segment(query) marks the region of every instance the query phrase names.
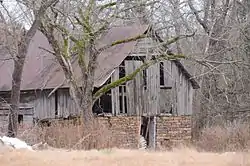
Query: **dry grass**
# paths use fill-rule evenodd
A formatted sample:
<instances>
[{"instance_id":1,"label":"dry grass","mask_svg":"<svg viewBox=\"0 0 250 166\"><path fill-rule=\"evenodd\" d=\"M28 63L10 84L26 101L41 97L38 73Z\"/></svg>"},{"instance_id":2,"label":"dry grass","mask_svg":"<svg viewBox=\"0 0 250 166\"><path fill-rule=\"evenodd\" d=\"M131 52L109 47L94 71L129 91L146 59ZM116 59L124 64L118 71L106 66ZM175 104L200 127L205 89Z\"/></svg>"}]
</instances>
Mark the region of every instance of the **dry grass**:
<instances>
[{"instance_id":1,"label":"dry grass","mask_svg":"<svg viewBox=\"0 0 250 166\"><path fill-rule=\"evenodd\" d=\"M198 149L205 151L219 152L232 151L244 151L250 149L250 131L249 124L243 123L233 123L235 124L230 124L216 125L212 127L208 127L203 130L199 139L200 140L194 141L194 143Z\"/></svg>"},{"instance_id":2,"label":"dry grass","mask_svg":"<svg viewBox=\"0 0 250 166\"><path fill-rule=\"evenodd\" d=\"M204 129L200 138L195 144L198 150L223 152L227 151L240 150L237 152L215 153L199 152L191 148L183 147L172 151L150 152L134 150L111 149L117 144L112 136L112 134L104 125L97 124L85 131L83 130L83 126L70 123L66 123L62 124L58 123L54 123L49 127L35 127L31 129L27 129L19 136L24 140L32 144L40 142L46 142L53 147L69 149L100 149L107 148L103 150L79 151L76 150L72 151L60 149L37 151L15 150L4 147L0 147L0 157L1 165L8 166L27 166L31 165L44 166L60 165L61 166L100 166L98 165L105 166L154 166L154 165L161 166L202 166L234 166L239 165L246 166L250 166L250 153L246 150L250 148L250 133L249 126L245 124L224 125L207 128Z\"/></svg>"},{"instance_id":3,"label":"dry grass","mask_svg":"<svg viewBox=\"0 0 250 166\"><path fill-rule=\"evenodd\" d=\"M21 139L32 145L41 142L46 143L50 146L57 148L74 149L82 149L87 150L92 149L96 149L111 148L117 145L115 138L112 138L112 133L102 124L97 122L92 126L90 128L86 128L82 125L77 125L71 121L64 121L63 123L59 122L52 123L49 127L42 127L38 126L27 129L18 136Z\"/></svg>"},{"instance_id":4,"label":"dry grass","mask_svg":"<svg viewBox=\"0 0 250 166\"><path fill-rule=\"evenodd\" d=\"M61 166L100 166L98 165L105 166L155 166L153 165L162 166L227 166L236 166L240 165L245 166L250 165L250 153L224 153L220 154L212 153L200 153L194 150L190 149L185 149L177 150L170 152L146 152L140 151L111 149L109 150L103 150L99 151L95 150L89 151L70 151L68 152L64 150L48 151L41 151L33 152L21 150L16 151L12 150L4 151L0 151L0 157L1 165L8 166L27 166L31 165L42 166L52 166L56 165Z\"/></svg>"}]
</instances>

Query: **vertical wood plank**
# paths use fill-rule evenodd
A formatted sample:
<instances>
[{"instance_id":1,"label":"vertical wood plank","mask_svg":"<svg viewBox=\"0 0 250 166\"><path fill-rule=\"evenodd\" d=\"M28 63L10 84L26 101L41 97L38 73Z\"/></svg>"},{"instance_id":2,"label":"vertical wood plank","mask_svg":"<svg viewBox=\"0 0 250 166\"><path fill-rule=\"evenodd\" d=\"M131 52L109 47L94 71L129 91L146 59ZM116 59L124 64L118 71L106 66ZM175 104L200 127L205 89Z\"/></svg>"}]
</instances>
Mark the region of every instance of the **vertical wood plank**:
<instances>
[{"instance_id":1,"label":"vertical wood plank","mask_svg":"<svg viewBox=\"0 0 250 166\"><path fill-rule=\"evenodd\" d=\"M183 111L184 115L187 115L187 87L188 89L187 84L187 79L184 75L183 77L183 84L182 88L183 94Z\"/></svg>"},{"instance_id":2,"label":"vertical wood plank","mask_svg":"<svg viewBox=\"0 0 250 166\"><path fill-rule=\"evenodd\" d=\"M36 116L34 117L39 119L40 117L40 113L41 113L40 109L41 105L41 92L39 91L38 90L37 94L34 106L35 115Z\"/></svg>"},{"instance_id":3,"label":"vertical wood plank","mask_svg":"<svg viewBox=\"0 0 250 166\"><path fill-rule=\"evenodd\" d=\"M55 94L54 93L49 97L47 97L49 95L47 94L46 96L47 98L49 102L47 103L49 103L49 107L50 109L48 111L48 117L51 118L55 118Z\"/></svg>"},{"instance_id":4,"label":"vertical wood plank","mask_svg":"<svg viewBox=\"0 0 250 166\"><path fill-rule=\"evenodd\" d=\"M55 96L53 93L49 98L48 96L50 92L51 91L45 90L44 91L38 92L37 98L35 102L36 103L34 107L36 116L40 119L51 118L55 118Z\"/></svg>"},{"instance_id":5,"label":"vertical wood plank","mask_svg":"<svg viewBox=\"0 0 250 166\"><path fill-rule=\"evenodd\" d=\"M177 98L177 107L178 115L184 115L184 90L183 86L184 84L183 77L184 77L182 73L179 71L178 70L179 76L179 82L178 86L179 85L178 89Z\"/></svg>"},{"instance_id":6,"label":"vertical wood plank","mask_svg":"<svg viewBox=\"0 0 250 166\"><path fill-rule=\"evenodd\" d=\"M140 115L142 114L143 106L143 98L142 100L143 94L143 89L142 85L143 83L143 79L142 72L141 72L139 73L138 73L134 80L135 82L134 90L135 96L134 94L135 98L135 103L136 115ZM144 63L141 61L134 61L134 67L135 65L134 71L142 65Z\"/></svg>"},{"instance_id":7,"label":"vertical wood plank","mask_svg":"<svg viewBox=\"0 0 250 166\"><path fill-rule=\"evenodd\" d=\"M62 117L66 118L70 115L74 116L79 115L80 111L81 110L77 110L76 104L72 98L71 97L69 91L69 89L59 89L58 92L58 104L59 116Z\"/></svg>"},{"instance_id":8,"label":"vertical wood plank","mask_svg":"<svg viewBox=\"0 0 250 166\"><path fill-rule=\"evenodd\" d=\"M122 86L121 89L122 87L122 113L125 114L126 113L125 108L125 103L126 105L125 100L125 95L126 91L125 93L126 86Z\"/></svg>"},{"instance_id":9,"label":"vertical wood plank","mask_svg":"<svg viewBox=\"0 0 250 166\"><path fill-rule=\"evenodd\" d=\"M172 87L173 85L174 80L173 82L172 67L172 61L165 61L163 62L164 68L163 72L164 76L164 85L168 87Z\"/></svg>"},{"instance_id":10,"label":"vertical wood plank","mask_svg":"<svg viewBox=\"0 0 250 166\"><path fill-rule=\"evenodd\" d=\"M176 67L175 63L172 62L172 66L171 64L172 70L173 80L172 95L172 100L173 104L172 113L174 115L178 115L177 106L177 99L178 85L178 81L179 75L177 65Z\"/></svg>"},{"instance_id":11,"label":"vertical wood plank","mask_svg":"<svg viewBox=\"0 0 250 166\"><path fill-rule=\"evenodd\" d=\"M115 115L119 114L120 112L119 94L119 87L114 87L116 88L111 89L111 93L112 97L111 95L112 103L112 114ZM112 82L119 79L119 68L116 68L114 72L111 76L111 82Z\"/></svg>"},{"instance_id":12,"label":"vertical wood plank","mask_svg":"<svg viewBox=\"0 0 250 166\"><path fill-rule=\"evenodd\" d=\"M127 82L126 83L126 87L127 103L127 114L130 115L134 115L136 114L135 105L135 97L134 90L135 84L134 80L132 80ZM133 72L134 70L134 65L133 61L125 61L125 69L126 75L127 75Z\"/></svg>"},{"instance_id":13,"label":"vertical wood plank","mask_svg":"<svg viewBox=\"0 0 250 166\"><path fill-rule=\"evenodd\" d=\"M138 73L136 77L132 80L127 82L126 85L127 104L128 111L128 115L140 115L142 112L142 96L143 90L141 85L143 82L143 78L141 73ZM142 65L142 62L140 61L125 61L125 70L126 74L129 74L133 73L136 69Z\"/></svg>"},{"instance_id":14,"label":"vertical wood plank","mask_svg":"<svg viewBox=\"0 0 250 166\"><path fill-rule=\"evenodd\" d=\"M189 81L188 86L188 104L187 102L188 108L188 115L191 115L193 111L192 109L193 109L192 105L193 107L192 103L193 105L192 101L193 103L193 89L191 84Z\"/></svg>"},{"instance_id":15,"label":"vertical wood plank","mask_svg":"<svg viewBox=\"0 0 250 166\"><path fill-rule=\"evenodd\" d=\"M135 107L135 102L134 87L135 85L134 80L132 80L127 82L126 83L126 88L127 104L127 114L130 115L135 115L136 112ZM134 70L134 65L133 61L125 61L125 71L126 75L131 74Z\"/></svg>"},{"instance_id":16,"label":"vertical wood plank","mask_svg":"<svg viewBox=\"0 0 250 166\"><path fill-rule=\"evenodd\" d=\"M186 115L190 115L189 112L189 104L188 106L189 98L189 81L186 77L185 81L186 79L186 86L185 84L186 94L186 100L184 101L186 101L185 105L186 109Z\"/></svg>"},{"instance_id":17,"label":"vertical wood plank","mask_svg":"<svg viewBox=\"0 0 250 166\"><path fill-rule=\"evenodd\" d=\"M149 129L149 148L153 150L155 150L156 146L156 116L151 116L149 119L149 127L148 125Z\"/></svg>"},{"instance_id":18,"label":"vertical wood plank","mask_svg":"<svg viewBox=\"0 0 250 166\"><path fill-rule=\"evenodd\" d=\"M160 67L159 63L154 65L153 65L148 68L147 71L147 97L148 95L147 103L148 101L147 111L150 116L153 116L159 114L160 112L159 93L160 95L160 76L159 67Z\"/></svg>"}]
</instances>

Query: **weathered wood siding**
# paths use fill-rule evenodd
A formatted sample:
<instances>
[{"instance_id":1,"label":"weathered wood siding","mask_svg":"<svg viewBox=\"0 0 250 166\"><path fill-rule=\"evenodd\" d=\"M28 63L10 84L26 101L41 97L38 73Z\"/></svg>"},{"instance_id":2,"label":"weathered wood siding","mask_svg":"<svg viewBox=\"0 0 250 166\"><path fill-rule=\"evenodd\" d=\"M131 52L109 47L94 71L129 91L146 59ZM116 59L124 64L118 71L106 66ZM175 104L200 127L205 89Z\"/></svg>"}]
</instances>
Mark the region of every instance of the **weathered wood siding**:
<instances>
[{"instance_id":1,"label":"weathered wood siding","mask_svg":"<svg viewBox=\"0 0 250 166\"><path fill-rule=\"evenodd\" d=\"M137 75L135 79L126 83L126 92L120 92L119 87L112 89L112 113L116 115L120 113L124 113L123 109L125 101L119 101L125 99L121 96L126 96L127 110L128 115L139 115L141 114L146 115L153 116L157 115L161 113L170 113L170 112L174 115L190 115L192 112L192 87L190 81L188 81L186 76L182 72L175 62L171 61L163 61L163 69L164 85L160 85L160 64L156 64L149 67L146 71L146 87L144 87L144 81L143 74ZM156 43L149 38L145 38L138 41L136 46L130 55L132 60L125 60L125 71L126 75L131 73L135 71L135 69L142 65L143 62L137 57L146 58L146 60L151 59L153 55L158 55L154 47ZM119 79L119 70L116 70L112 75L112 81ZM124 89L124 87L120 87L120 91ZM135 60L132 58L135 57ZM122 102L122 106L120 105Z\"/></svg>"},{"instance_id":2,"label":"weathered wood siding","mask_svg":"<svg viewBox=\"0 0 250 166\"><path fill-rule=\"evenodd\" d=\"M77 110L76 105L74 101L71 97L69 93L69 89L59 89L57 93L58 101L57 99L58 105L58 117L68 118L66 117L70 116L68 115L75 116L80 114L79 110Z\"/></svg>"},{"instance_id":3,"label":"weathered wood siding","mask_svg":"<svg viewBox=\"0 0 250 166\"><path fill-rule=\"evenodd\" d=\"M126 85L127 104L128 111L128 115L140 115L142 114L143 106L143 98L142 100L143 92L143 80L142 73L140 73L132 80L127 82ZM125 61L125 70L126 74L130 74L132 73L143 64L142 63L141 61Z\"/></svg>"},{"instance_id":4,"label":"weathered wood siding","mask_svg":"<svg viewBox=\"0 0 250 166\"><path fill-rule=\"evenodd\" d=\"M160 104L159 100L160 88L160 77L159 68L159 64L157 64L150 66L147 70L147 88L146 93L147 99L145 104L147 105L146 110L148 115L152 116L156 115L160 113Z\"/></svg>"},{"instance_id":5,"label":"weathered wood siding","mask_svg":"<svg viewBox=\"0 0 250 166\"><path fill-rule=\"evenodd\" d=\"M175 85L173 91L173 92L177 92L176 97L176 109L174 113L174 115L191 115L192 113L192 86L190 82L187 78L173 62L172 68L175 79Z\"/></svg>"},{"instance_id":6,"label":"weathered wood siding","mask_svg":"<svg viewBox=\"0 0 250 166\"><path fill-rule=\"evenodd\" d=\"M53 93L49 98L48 95L49 95L51 91L49 90L44 90L37 93L37 98L35 102L35 117L39 119L55 118L55 112L56 108L55 99L55 93Z\"/></svg>"},{"instance_id":7,"label":"weathered wood siding","mask_svg":"<svg viewBox=\"0 0 250 166\"><path fill-rule=\"evenodd\" d=\"M20 96L20 100L19 109L18 115L23 116L23 118L22 122L26 124L32 124L33 122L34 111L34 107L36 99L36 93L33 91L28 91L26 92L22 92ZM11 92L3 94L2 92L0 95L1 99L0 104L0 127L6 126L8 123L8 115L10 111L10 93Z\"/></svg>"},{"instance_id":8,"label":"weathered wood siding","mask_svg":"<svg viewBox=\"0 0 250 166\"><path fill-rule=\"evenodd\" d=\"M160 89L160 95L159 99L160 105L160 113L170 113L171 110L172 108L173 103L174 105L172 96L173 94L173 90L171 89Z\"/></svg>"},{"instance_id":9,"label":"weathered wood siding","mask_svg":"<svg viewBox=\"0 0 250 166\"><path fill-rule=\"evenodd\" d=\"M164 68L164 86L168 87L172 87L173 86L174 78L172 74L172 66L173 62L169 61L165 61L163 62Z\"/></svg>"},{"instance_id":10,"label":"weathered wood siding","mask_svg":"<svg viewBox=\"0 0 250 166\"><path fill-rule=\"evenodd\" d=\"M187 108L188 106L187 114L190 114L190 116L193 112L193 88L190 82L188 82L188 94L187 92L188 97L187 104L188 105Z\"/></svg>"},{"instance_id":11,"label":"weathered wood siding","mask_svg":"<svg viewBox=\"0 0 250 166\"><path fill-rule=\"evenodd\" d=\"M173 106L172 110L173 108L172 113L174 115L178 115L177 100L177 94L178 90L177 92L179 86L178 79L179 71L178 73L178 68L172 61L172 67L171 65L172 71L173 80L172 84L173 82L172 91L172 98Z\"/></svg>"},{"instance_id":12,"label":"weathered wood siding","mask_svg":"<svg viewBox=\"0 0 250 166\"><path fill-rule=\"evenodd\" d=\"M161 85L162 88L160 90L160 100L159 98L160 106L160 113L169 113L174 111L172 110L176 108L176 95L175 90L176 92L175 85L175 78L173 75L174 70L172 66L174 65L172 61L164 61L163 64L163 71L164 85Z\"/></svg>"},{"instance_id":13,"label":"weathered wood siding","mask_svg":"<svg viewBox=\"0 0 250 166\"><path fill-rule=\"evenodd\" d=\"M0 128L3 129L7 128L8 122L8 116L6 115L1 115L0 118Z\"/></svg>"}]
</instances>

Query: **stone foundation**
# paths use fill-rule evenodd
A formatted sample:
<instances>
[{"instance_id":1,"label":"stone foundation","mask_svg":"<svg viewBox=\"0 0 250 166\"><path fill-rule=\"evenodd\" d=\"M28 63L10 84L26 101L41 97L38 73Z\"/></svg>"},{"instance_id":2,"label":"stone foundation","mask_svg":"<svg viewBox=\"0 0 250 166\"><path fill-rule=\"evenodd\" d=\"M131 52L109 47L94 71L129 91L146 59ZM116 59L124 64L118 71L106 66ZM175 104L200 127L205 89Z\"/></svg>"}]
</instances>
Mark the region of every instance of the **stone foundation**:
<instances>
[{"instance_id":1,"label":"stone foundation","mask_svg":"<svg viewBox=\"0 0 250 166\"><path fill-rule=\"evenodd\" d=\"M191 116L180 116L176 117L170 116L158 116L156 119L156 145L157 149L166 149L171 148L180 144L190 142L191 138ZM116 116L114 117L99 117L99 120L103 122L108 129L112 131L112 137L119 143L121 148L138 148L138 142L140 130L140 117Z\"/></svg>"},{"instance_id":2,"label":"stone foundation","mask_svg":"<svg viewBox=\"0 0 250 166\"><path fill-rule=\"evenodd\" d=\"M182 143L187 143L191 141L191 116L179 116L175 117L169 116L159 116L161 117L157 117L156 136L156 140L157 148L163 149L168 148L166 149L171 148L178 145Z\"/></svg>"},{"instance_id":3,"label":"stone foundation","mask_svg":"<svg viewBox=\"0 0 250 166\"><path fill-rule=\"evenodd\" d=\"M140 119L139 117L129 116L131 117L125 116L115 116L111 117L98 117L98 120L103 123L112 134L112 141L114 141L118 148L130 148L134 149L138 147L138 143L140 128Z\"/></svg>"}]
</instances>

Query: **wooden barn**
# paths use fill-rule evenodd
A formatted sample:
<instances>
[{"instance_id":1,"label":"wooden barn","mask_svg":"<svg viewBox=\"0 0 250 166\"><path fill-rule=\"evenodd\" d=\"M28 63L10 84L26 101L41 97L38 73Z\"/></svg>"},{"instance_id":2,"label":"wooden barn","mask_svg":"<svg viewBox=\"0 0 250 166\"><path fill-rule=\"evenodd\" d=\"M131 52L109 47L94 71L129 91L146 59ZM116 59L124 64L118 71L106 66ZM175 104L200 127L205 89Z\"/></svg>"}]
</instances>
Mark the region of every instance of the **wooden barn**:
<instances>
[{"instance_id":1,"label":"wooden barn","mask_svg":"<svg viewBox=\"0 0 250 166\"><path fill-rule=\"evenodd\" d=\"M199 86L179 60L161 62L154 65L137 75L135 79L117 87L108 92L99 99L94 105L93 110L95 114L109 113L115 116L121 114L131 116L135 115L146 116L160 116L166 114L174 116L187 115L192 115L192 106L193 90L199 88ZM38 31L34 37L30 45L24 68L23 77L21 88L21 100L19 116L19 123L24 122L31 125L35 119L64 118L77 115L79 113L69 93L69 89L62 71L60 67L53 56L41 48L51 49L50 45L42 33ZM135 25L130 26L114 27L109 30L100 40L98 44L102 46L115 41L133 37L145 33L149 34L147 38L117 45L101 53L97 60L98 64L95 73L94 85L96 90L106 84L122 77L132 72L141 65L146 60L160 55L164 49L161 38L148 26L146 25ZM0 51L0 123L6 123L9 110L9 106L11 85L11 76L13 69L13 62L9 58L8 51ZM73 61L73 66L76 74L79 74L80 70L77 66L77 61ZM55 87L58 89L52 93Z\"/></svg>"}]
</instances>

